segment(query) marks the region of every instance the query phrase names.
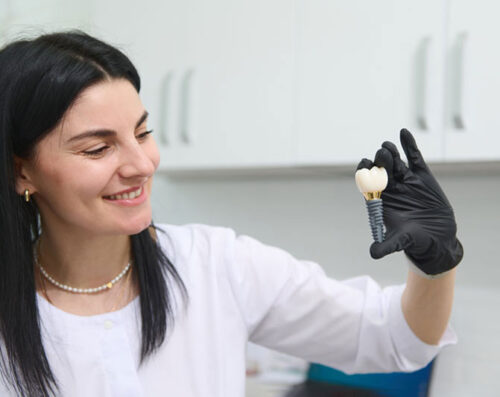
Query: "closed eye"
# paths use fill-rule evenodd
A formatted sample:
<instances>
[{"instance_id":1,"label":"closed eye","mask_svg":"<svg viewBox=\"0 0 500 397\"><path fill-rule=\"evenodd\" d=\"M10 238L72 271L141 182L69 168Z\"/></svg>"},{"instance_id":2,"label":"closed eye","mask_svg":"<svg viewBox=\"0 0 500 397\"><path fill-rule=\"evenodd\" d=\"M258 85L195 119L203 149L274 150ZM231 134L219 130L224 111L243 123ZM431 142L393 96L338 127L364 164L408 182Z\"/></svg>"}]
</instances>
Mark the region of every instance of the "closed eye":
<instances>
[{"instance_id":1,"label":"closed eye","mask_svg":"<svg viewBox=\"0 0 500 397\"><path fill-rule=\"evenodd\" d=\"M138 135L137 136L138 139L145 139L147 136L148 135L152 133L153 131L153 129L146 131Z\"/></svg>"},{"instance_id":2,"label":"closed eye","mask_svg":"<svg viewBox=\"0 0 500 397\"><path fill-rule=\"evenodd\" d=\"M90 151L84 151L83 154L90 157L97 157L103 154L109 147L108 144L97 149ZM138 140L143 141L147 138L147 136L153 132L154 130L152 129L147 131L146 131L136 136Z\"/></svg>"},{"instance_id":3,"label":"closed eye","mask_svg":"<svg viewBox=\"0 0 500 397\"><path fill-rule=\"evenodd\" d=\"M90 157L95 157L100 155L104 153L104 151L108 149L110 147L108 146L107 145L91 151L84 151L83 154Z\"/></svg>"}]
</instances>

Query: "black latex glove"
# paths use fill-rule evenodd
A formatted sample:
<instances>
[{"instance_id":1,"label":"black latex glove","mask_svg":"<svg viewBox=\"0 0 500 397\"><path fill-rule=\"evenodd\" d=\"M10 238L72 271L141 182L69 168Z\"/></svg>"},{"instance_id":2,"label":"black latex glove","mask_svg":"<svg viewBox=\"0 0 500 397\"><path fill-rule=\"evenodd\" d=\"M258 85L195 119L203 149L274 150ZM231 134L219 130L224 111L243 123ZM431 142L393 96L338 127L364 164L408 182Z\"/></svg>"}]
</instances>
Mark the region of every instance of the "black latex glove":
<instances>
[{"instance_id":1,"label":"black latex glove","mask_svg":"<svg viewBox=\"0 0 500 397\"><path fill-rule=\"evenodd\" d=\"M382 144L382 148L377 151L374 162L364 158L356 168L371 168L375 165L384 167L388 174L388 184L382 195L386 231L385 240L381 243L374 242L370 248L370 254L375 259L383 257L393 252L403 250L412 262L427 275L434 276L454 268L461 260L463 256L463 248L456 236L456 224L452 207L424 160L411 133L404 128L400 134L401 144L408 160L408 166L403 162L395 145L387 141Z\"/></svg>"}]
</instances>

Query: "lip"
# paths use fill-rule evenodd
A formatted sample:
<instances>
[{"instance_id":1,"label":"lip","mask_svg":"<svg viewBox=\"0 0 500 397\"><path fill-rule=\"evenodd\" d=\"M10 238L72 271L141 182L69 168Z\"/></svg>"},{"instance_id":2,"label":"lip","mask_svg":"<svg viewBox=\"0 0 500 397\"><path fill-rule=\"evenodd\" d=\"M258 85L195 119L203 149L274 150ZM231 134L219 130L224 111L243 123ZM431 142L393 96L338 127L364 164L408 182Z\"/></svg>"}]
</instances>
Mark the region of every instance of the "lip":
<instances>
[{"instance_id":1,"label":"lip","mask_svg":"<svg viewBox=\"0 0 500 397\"><path fill-rule=\"evenodd\" d=\"M139 205L146 201L148 197L146 190L145 185L143 185L138 187L130 189L125 190L119 193L114 193L116 194L120 194L127 193L131 191L137 190L138 188L142 188L142 190L139 196L138 196L133 199L122 199L112 200L108 198L104 197L102 198L108 203L127 207Z\"/></svg>"}]
</instances>

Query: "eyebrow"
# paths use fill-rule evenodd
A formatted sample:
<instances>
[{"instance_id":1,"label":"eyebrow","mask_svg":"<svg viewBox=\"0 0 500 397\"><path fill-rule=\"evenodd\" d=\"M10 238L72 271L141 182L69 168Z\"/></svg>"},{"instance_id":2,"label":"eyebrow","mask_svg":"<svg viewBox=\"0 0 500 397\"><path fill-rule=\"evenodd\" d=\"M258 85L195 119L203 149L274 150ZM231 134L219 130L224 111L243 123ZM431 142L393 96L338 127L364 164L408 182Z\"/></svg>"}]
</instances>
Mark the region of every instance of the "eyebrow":
<instances>
[{"instance_id":1,"label":"eyebrow","mask_svg":"<svg viewBox=\"0 0 500 397\"><path fill-rule=\"evenodd\" d=\"M115 136L117 135L116 131L108 129L96 129L94 130L90 130L74 136L68 139L67 143L69 143L87 138L92 137L104 137ZM137 122L135 126L136 129L146 120L149 114L146 110L144 112Z\"/></svg>"}]
</instances>

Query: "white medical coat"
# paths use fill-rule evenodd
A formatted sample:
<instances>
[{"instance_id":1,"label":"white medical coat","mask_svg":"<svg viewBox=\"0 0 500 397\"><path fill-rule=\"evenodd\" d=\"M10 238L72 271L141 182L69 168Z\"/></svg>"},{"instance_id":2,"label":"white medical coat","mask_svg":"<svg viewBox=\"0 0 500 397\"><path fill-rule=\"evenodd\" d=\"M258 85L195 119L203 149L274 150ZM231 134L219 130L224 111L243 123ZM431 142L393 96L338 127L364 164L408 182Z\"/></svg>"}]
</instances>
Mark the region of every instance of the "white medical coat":
<instances>
[{"instance_id":1,"label":"white medical coat","mask_svg":"<svg viewBox=\"0 0 500 397\"><path fill-rule=\"evenodd\" d=\"M403 285L381 289L371 278L364 276L341 282L327 277L317 264L307 261L299 261L283 250L263 244L247 236L236 236L231 229L193 224L183 226L159 225L166 233L158 233L161 247L180 273L189 293L189 305L185 310L179 305L176 311L175 325L159 350L139 368L140 336L140 310L138 297L127 306L117 311L93 316L80 316L67 313L55 307L38 295L44 346L52 369L59 383L63 396L144 397L168 396L183 397L244 397L245 373L245 348L248 340L308 360L328 365L349 373L396 371L412 371L426 365L444 345L456 342L455 333L448 327L438 346L427 345L416 337L405 322L400 303ZM10 392L0 386L0 396L15 395Z\"/></svg>"}]
</instances>

